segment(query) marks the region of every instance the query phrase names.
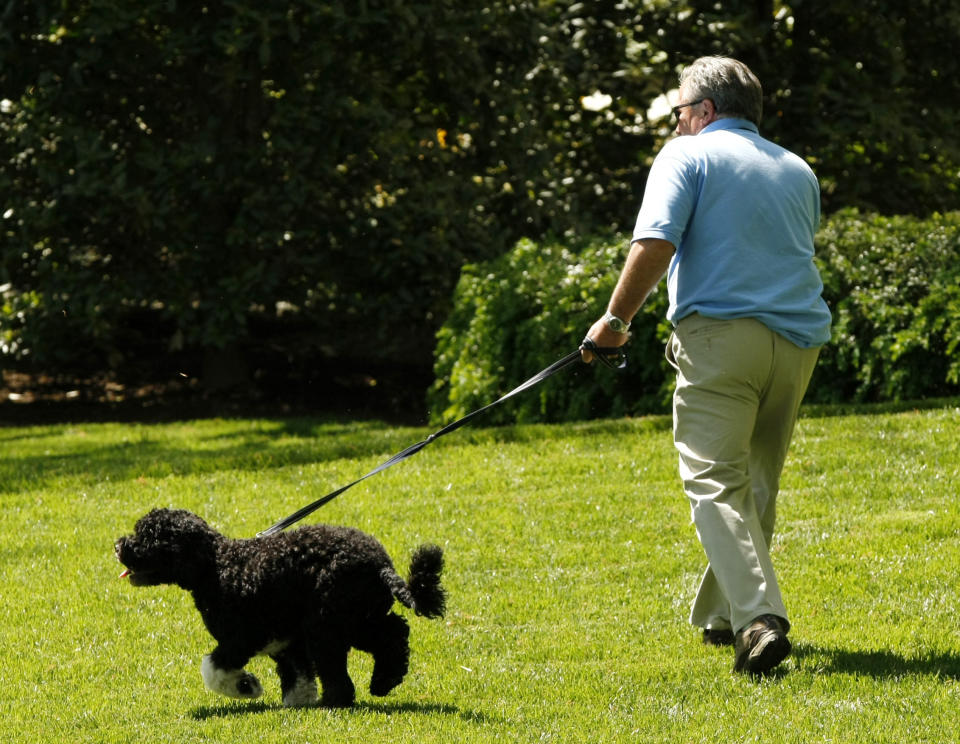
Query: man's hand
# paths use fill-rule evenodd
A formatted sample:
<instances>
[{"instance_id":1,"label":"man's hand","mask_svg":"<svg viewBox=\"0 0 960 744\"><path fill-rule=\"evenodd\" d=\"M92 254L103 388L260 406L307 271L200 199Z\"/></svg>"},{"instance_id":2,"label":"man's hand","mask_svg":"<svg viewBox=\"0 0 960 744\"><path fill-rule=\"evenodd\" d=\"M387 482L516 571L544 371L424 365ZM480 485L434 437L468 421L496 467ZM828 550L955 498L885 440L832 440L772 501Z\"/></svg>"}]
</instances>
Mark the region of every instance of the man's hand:
<instances>
[{"instance_id":1,"label":"man's hand","mask_svg":"<svg viewBox=\"0 0 960 744\"><path fill-rule=\"evenodd\" d=\"M587 337L593 340L596 345L601 348L618 348L626 344L630 337L630 333L618 333L610 329L606 321L602 318L595 322L587 334ZM581 360L589 365L594 360L595 356L591 351L581 348Z\"/></svg>"}]
</instances>

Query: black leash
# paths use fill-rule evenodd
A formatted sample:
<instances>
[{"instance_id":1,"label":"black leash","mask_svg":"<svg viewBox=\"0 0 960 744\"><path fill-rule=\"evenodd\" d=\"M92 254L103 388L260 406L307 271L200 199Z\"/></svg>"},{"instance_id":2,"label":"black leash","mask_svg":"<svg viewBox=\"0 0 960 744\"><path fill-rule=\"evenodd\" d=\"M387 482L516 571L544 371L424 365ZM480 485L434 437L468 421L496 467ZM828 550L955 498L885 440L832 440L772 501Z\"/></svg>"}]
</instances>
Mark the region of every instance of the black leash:
<instances>
[{"instance_id":1,"label":"black leash","mask_svg":"<svg viewBox=\"0 0 960 744\"><path fill-rule=\"evenodd\" d=\"M367 479L412 456L437 439L460 428L476 417L516 395L536 385L577 361L581 356L581 350L585 349L593 353L594 357L610 368L615 369L623 369L626 365L626 354L622 348L600 348L588 337L582 342L581 347L541 371L497 400L470 413L437 431L422 441L408 447L358 479L320 498L286 517L256 536L260 537L269 536L281 531L299 521L352 487Z\"/></svg>"}]
</instances>

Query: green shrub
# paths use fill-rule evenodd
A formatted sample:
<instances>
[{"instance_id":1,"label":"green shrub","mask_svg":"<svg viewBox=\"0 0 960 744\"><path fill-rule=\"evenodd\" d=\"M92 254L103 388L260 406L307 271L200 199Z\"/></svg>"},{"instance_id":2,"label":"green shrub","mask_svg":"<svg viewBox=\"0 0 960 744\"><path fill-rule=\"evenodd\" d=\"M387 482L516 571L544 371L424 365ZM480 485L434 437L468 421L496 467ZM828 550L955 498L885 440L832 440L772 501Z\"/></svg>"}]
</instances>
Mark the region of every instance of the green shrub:
<instances>
[{"instance_id":1,"label":"green shrub","mask_svg":"<svg viewBox=\"0 0 960 744\"><path fill-rule=\"evenodd\" d=\"M960 212L926 218L868 216L848 209L825 220L818 235L818 258L825 284L824 294L834 314L833 340L824 349L807 397L810 402L899 401L960 393L960 241ZM521 240L512 251L496 260L465 266L455 293L454 310L439 333L435 359L436 380L427 397L432 421L449 421L496 399L553 361L576 348L593 321L603 312L626 256L627 238L584 240L574 246ZM490 413L491 421L556 421L668 411L674 376L662 353L668 334L666 290L662 283L634 320L628 367L622 374L577 365Z\"/></svg>"},{"instance_id":2,"label":"green shrub","mask_svg":"<svg viewBox=\"0 0 960 744\"><path fill-rule=\"evenodd\" d=\"M488 403L579 346L593 321L602 314L627 253L628 240L620 235L614 239L585 241L570 246L521 240L510 253L489 262L465 266L455 293L453 312L439 332L435 368L437 380L427 396L432 421L448 421ZM555 421L635 414L664 409L669 396L667 364L663 356L663 344L670 331L664 319L667 301L664 288L654 293L634 321L627 369L622 373L576 365L489 414L491 422L514 421Z\"/></svg>"},{"instance_id":3,"label":"green shrub","mask_svg":"<svg viewBox=\"0 0 960 744\"><path fill-rule=\"evenodd\" d=\"M936 214L926 219L864 215L854 210L843 210L825 221L818 235L818 255L825 286L825 296L834 314L833 342L825 347L807 399L823 402L858 401L895 401L956 394L960 387L960 358L955 354L960 338L960 213Z\"/></svg>"}]
</instances>

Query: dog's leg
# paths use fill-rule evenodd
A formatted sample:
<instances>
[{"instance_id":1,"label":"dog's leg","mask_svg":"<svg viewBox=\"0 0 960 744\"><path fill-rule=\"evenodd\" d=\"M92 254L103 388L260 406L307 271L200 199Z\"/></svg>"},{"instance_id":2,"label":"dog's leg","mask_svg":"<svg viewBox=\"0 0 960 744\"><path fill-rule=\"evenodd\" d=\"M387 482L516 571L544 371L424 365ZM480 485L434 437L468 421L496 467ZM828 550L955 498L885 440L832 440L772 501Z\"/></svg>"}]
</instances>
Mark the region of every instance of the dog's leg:
<instances>
[{"instance_id":1,"label":"dog's leg","mask_svg":"<svg viewBox=\"0 0 960 744\"><path fill-rule=\"evenodd\" d=\"M212 691L233 698L252 699L260 697L263 693L263 688L256 676L244 670L243 665L248 661L250 657L231 656L219 647L210 654L203 657L201 667L201 674L206 687Z\"/></svg>"},{"instance_id":2,"label":"dog's leg","mask_svg":"<svg viewBox=\"0 0 960 744\"><path fill-rule=\"evenodd\" d=\"M321 634L320 643L313 646L313 656L316 670L323 690L320 705L327 707L348 707L354 704L355 697L355 689L347 670L347 657L350 646L345 643L339 643Z\"/></svg>"},{"instance_id":3,"label":"dog's leg","mask_svg":"<svg viewBox=\"0 0 960 744\"><path fill-rule=\"evenodd\" d=\"M373 696L384 696L401 683L408 670L409 660L409 627L407 621L396 613L390 612L383 619L365 626L353 645L358 649L371 653L374 658L374 666L369 689Z\"/></svg>"},{"instance_id":4,"label":"dog's leg","mask_svg":"<svg viewBox=\"0 0 960 744\"><path fill-rule=\"evenodd\" d=\"M278 675L280 679L284 707L307 707L317 705L318 701L317 688L313 666L302 646L291 646L282 652L271 657L276 662Z\"/></svg>"}]
</instances>

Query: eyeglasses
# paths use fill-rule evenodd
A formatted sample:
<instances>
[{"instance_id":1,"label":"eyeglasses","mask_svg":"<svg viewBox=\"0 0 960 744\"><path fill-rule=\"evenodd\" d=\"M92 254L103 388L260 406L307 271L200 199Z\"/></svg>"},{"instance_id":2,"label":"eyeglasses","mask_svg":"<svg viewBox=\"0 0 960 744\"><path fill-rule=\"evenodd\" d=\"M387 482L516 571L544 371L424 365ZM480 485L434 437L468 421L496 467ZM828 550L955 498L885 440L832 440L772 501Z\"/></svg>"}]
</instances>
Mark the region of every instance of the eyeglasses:
<instances>
[{"instance_id":1,"label":"eyeglasses","mask_svg":"<svg viewBox=\"0 0 960 744\"><path fill-rule=\"evenodd\" d=\"M679 120L680 114L681 109L702 103L707 98L702 98L697 100L686 103L680 104L672 108L671 111L675 121Z\"/></svg>"}]
</instances>

